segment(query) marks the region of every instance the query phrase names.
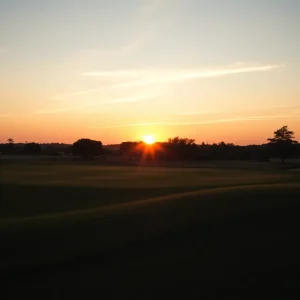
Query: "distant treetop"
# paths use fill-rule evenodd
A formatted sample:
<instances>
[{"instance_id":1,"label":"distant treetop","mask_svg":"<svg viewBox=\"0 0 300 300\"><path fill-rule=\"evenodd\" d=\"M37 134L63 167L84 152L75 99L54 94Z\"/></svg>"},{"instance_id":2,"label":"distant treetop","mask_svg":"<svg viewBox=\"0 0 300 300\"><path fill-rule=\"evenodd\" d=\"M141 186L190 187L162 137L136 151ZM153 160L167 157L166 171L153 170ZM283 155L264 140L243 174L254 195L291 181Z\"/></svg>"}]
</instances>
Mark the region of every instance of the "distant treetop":
<instances>
[{"instance_id":1,"label":"distant treetop","mask_svg":"<svg viewBox=\"0 0 300 300\"><path fill-rule=\"evenodd\" d=\"M83 138L75 142L72 147L72 154L75 156L81 156L86 158L90 158L92 157L101 155L103 152L102 142L94 140Z\"/></svg>"}]
</instances>

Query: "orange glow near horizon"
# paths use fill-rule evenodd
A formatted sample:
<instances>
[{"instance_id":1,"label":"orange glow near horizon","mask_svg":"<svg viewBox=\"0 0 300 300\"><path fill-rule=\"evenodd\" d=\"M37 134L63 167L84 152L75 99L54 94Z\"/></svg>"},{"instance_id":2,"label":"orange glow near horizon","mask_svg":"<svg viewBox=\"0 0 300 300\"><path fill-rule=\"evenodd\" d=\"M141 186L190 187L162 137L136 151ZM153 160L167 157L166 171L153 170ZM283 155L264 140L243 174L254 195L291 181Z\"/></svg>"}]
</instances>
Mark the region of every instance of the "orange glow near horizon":
<instances>
[{"instance_id":1,"label":"orange glow near horizon","mask_svg":"<svg viewBox=\"0 0 300 300\"><path fill-rule=\"evenodd\" d=\"M5 143L8 138L13 138L16 143L29 142L48 143L55 142L71 144L81 138L90 138L95 140L99 140L104 144L117 144L126 141L133 141L142 140L148 144L165 141L169 138L177 136L183 137L194 138L198 144L204 143L217 143L223 141L240 145L255 144L259 144L267 142L267 138L272 137L273 131L284 125L288 125L290 129L294 131L296 140L300 140L300 127L299 118L293 117L286 119L274 120L270 119L260 120L242 120L235 122L231 122L204 124L192 124L183 126L175 124L172 126L160 125L146 126L114 127L110 128L102 127L89 127L84 125L91 119L83 115L79 117L73 116L51 116L38 117L36 116L19 116L16 118L0 118L1 133L0 134L0 142Z\"/></svg>"}]
</instances>

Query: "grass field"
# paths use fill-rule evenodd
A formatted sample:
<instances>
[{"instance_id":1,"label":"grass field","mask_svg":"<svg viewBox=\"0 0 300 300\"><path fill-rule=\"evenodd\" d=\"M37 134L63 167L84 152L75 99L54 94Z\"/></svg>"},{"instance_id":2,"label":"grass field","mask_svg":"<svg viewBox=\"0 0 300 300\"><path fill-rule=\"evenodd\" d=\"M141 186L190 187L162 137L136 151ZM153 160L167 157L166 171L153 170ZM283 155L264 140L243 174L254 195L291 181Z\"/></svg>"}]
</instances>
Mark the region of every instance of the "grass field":
<instances>
[{"instance_id":1,"label":"grass field","mask_svg":"<svg viewBox=\"0 0 300 300\"><path fill-rule=\"evenodd\" d=\"M186 298L205 296L222 299L226 296L253 299L257 288L264 288L270 296L287 295L288 289L296 287L300 278L298 273L300 247L298 246L300 201L300 173L271 168L248 168L239 164L227 167L193 168L172 168L113 166L67 163L18 162L2 164L1 169L1 208L0 215L1 269L4 276L3 283L11 299L29 293L43 299L68 299L91 298L94 294L105 299L129 299Z\"/></svg>"}]
</instances>

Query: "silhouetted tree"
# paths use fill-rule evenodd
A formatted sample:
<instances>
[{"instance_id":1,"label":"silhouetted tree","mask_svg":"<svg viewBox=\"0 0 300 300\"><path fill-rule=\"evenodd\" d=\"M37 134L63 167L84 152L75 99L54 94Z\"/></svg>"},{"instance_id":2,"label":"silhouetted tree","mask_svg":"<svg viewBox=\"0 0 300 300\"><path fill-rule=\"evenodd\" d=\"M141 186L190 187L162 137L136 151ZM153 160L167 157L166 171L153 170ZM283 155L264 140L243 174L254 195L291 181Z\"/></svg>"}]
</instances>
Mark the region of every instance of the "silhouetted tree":
<instances>
[{"instance_id":1,"label":"silhouetted tree","mask_svg":"<svg viewBox=\"0 0 300 300\"><path fill-rule=\"evenodd\" d=\"M280 157L282 163L284 163L285 159L289 157L292 154L293 150L293 145L298 143L294 140L294 132L288 129L288 126L284 126L279 129L275 131L274 132L274 137L268 139L270 147L272 152Z\"/></svg>"},{"instance_id":2,"label":"silhouetted tree","mask_svg":"<svg viewBox=\"0 0 300 300\"><path fill-rule=\"evenodd\" d=\"M80 139L74 143L72 147L72 154L75 156L81 156L85 158L90 158L92 157L101 155L103 152L102 142L100 141L93 140L89 139Z\"/></svg>"},{"instance_id":3,"label":"silhouetted tree","mask_svg":"<svg viewBox=\"0 0 300 300\"><path fill-rule=\"evenodd\" d=\"M41 148L40 144L36 143L32 142L34 143L26 143L24 146L24 153L27 154L40 154L41 152Z\"/></svg>"},{"instance_id":4,"label":"silhouetted tree","mask_svg":"<svg viewBox=\"0 0 300 300\"><path fill-rule=\"evenodd\" d=\"M168 143L178 145L193 145L195 141L194 139L185 138L175 137L174 138L170 138L168 139Z\"/></svg>"},{"instance_id":5,"label":"silhouetted tree","mask_svg":"<svg viewBox=\"0 0 300 300\"><path fill-rule=\"evenodd\" d=\"M14 152L14 140L13 138L9 138L7 141L7 143L4 148L3 151L4 154L13 154Z\"/></svg>"},{"instance_id":6,"label":"silhouetted tree","mask_svg":"<svg viewBox=\"0 0 300 300\"><path fill-rule=\"evenodd\" d=\"M247 160L265 162L269 161L269 157L268 144L262 145L257 145L239 146L232 143L227 143L223 142L210 144L206 143L196 144L194 139L176 137L170 138L165 142L157 142L154 144L149 146L142 142L124 142L119 145L119 149L114 151L117 153L128 156L129 158L142 159L146 159L149 157L154 158L157 160L165 161L180 160Z\"/></svg>"},{"instance_id":7,"label":"silhouetted tree","mask_svg":"<svg viewBox=\"0 0 300 300\"><path fill-rule=\"evenodd\" d=\"M169 138L167 142L164 146L169 158L172 159L192 159L196 158L197 154L197 146L194 139L175 137L173 138Z\"/></svg>"}]
</instances>

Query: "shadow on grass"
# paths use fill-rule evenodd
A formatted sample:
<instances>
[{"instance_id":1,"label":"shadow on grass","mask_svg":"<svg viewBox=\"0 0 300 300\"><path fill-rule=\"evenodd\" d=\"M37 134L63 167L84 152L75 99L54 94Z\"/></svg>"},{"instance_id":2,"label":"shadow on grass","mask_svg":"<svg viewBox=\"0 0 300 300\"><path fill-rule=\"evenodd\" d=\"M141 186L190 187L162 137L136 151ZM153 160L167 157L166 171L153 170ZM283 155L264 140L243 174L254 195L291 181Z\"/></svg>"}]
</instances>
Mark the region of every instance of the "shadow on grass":
<instances>
[{"instance_id":1,"label":"shadow on grass","mask_svg":"<svg viewBox=\"0 0 300 300\"><path fill-rule=\"evenodd\" d=\"M1 189L1 203L0 218L9 218L35 216L37 215L71 211L118 204L162 196L200 189L196 187L148 188L130 188L126 189L122 188L116 189L112 188L76 186L23 185L11 184L2 184Z\"/></svg>"},{"instance_id":2,"label":"shadow on grass","mask_svg":"<svg viewBox=\"0 0 300 300\"><path fill-rule=\"evenodd\" d=\"M8 289L10 297L18 297L26 295L45 297L45 291L51 291L48 299L53 299L55 292L64 295L64 299L74 299L91 298L96 296L108 299L171 299L181 299L193 297L205 297L205 299L223 299L227 296L233 299L280 299L296 295L289 289L296 289L300 278L298 270L300 260L299 256L300 248L297 239L300 222L297 209L288 205L281 208L272 208L267 212L256 212L241 216L235 215L221 220L205 221L200 220L191 225L186 225L157 236L142 236L137 240L97 253L81 253L74 259L56 264L42 265L30 270L6 273L2 292Z\"/></svg>"},{"instance_id":3,"label":"shadow on grass","mask_svg":"<svg viewBox=\"0 0 300 300\"><path fill-rule=\"evenodd\" d=\"M213 185L199 187L195 186L183 187L143 188L110 188L86 186L62 186L40 185L29 185L7 184L1 184L1 200L0 219L30 217L55 213L61 213L86 209L97 208L113 205L151 199L156 197L174 195L189 192L218 188L236 186L235 184L220 185L212 186ZM246 186L249 184L241 184L237 186Z\"/></svg>"}]
</instances>

